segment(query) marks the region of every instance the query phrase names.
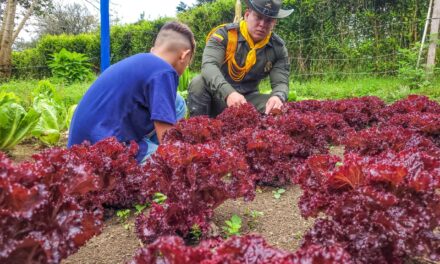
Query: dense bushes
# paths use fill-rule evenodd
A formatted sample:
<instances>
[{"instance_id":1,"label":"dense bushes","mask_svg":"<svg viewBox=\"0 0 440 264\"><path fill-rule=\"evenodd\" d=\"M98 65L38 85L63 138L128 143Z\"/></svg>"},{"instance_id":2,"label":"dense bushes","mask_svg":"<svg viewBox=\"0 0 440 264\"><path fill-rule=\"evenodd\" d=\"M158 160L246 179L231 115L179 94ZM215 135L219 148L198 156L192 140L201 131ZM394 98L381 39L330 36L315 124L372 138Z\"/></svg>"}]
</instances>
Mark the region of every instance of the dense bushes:
<instances>
[{"instance_id":1,"label":"dense bushes","mask_svg":"<svg viewBox=\"0 0 440 264\"><path fill-rule=\"evenodd\" d=\"M111 32L111 62L115 63L131 55L138 53L144 52L148 52L154 43L155 37L163 24L170 20L169 18L162 18L152 21L142 21L134 24L117 26L112 27Z\"/></svg>"},{"instance_id":2,"label":"dense bushes","mask_svg":"<svg viewBox=\"0 0 440 264\"><path fill-rule=\"evenodd\" d=\"M13 53L13 76L17 77L36 78L41 78L50 76L51 74L48 64L52 57L52 54L59 52L64 48L69 51L85 54L90 58L90 61L96 70L99 64L99 56L100 52L99 43L99 35L95 34L81 34L76 36L70 35L63 35L55 36L47 35L40 39L35 48Z\"/></svg>"},{"instance_id":3,"label":"dense bushes","mask_svg":"<svg viewBox=\"0 0 440 264\"><path fill-rule=\"evenodd\" d=\"M286 42L292 64L292 70L296 79L313 77L336 78L351 76L363 76L377 73L383 75L397 75L402 63L406 61L406 55L402 57L402 49L411 50L421 38L427 6L427 2L408 0L398 2L392 1L329 1L313 0L307 1L285 0L282 8L291 8L295 10L289 18L279 20L275 30ZM84 34L76 36L45 36L38 43L36 48L14 54L13 64L15 76L29 76L29 70L22 67L30 67L30 77L48 76L49 72L46 66L46 61L49 55L64 48L72 52L85 53L95 67L99 69L99 32L91 34ZM215 26L233 21L235 0L218 0L213 2L197 6L178 14L178 19L190 26L194 33L197 41L197 52L192 68L196 70L200 68L202 52L205 45L206 34ZM112 64L135 53L148 51L158 30L169 18L162 18L152 21L142 21L129 25L113 26L111 30L111 40Z\"/></svg>"}]
</instances>

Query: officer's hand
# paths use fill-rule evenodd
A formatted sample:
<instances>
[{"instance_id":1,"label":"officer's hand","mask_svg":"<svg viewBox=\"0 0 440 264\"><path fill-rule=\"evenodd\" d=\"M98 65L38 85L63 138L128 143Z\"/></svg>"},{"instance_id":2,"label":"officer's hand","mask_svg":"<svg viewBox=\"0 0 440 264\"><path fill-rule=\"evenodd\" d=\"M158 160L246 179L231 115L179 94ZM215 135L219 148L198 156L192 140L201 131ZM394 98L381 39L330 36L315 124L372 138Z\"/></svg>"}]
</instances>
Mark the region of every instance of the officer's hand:
<instances>
[{"instance_id":1,"label":"officer's hand","mask_svg":"<svg viewBox=\"0 0 440 264\"><path fill-rule=\"evenodd\" d=\"M233 93L229 94L226 100L226 102L228 107L234 106L238 106L247 102L244 96L237 92L231 92Z\"/></svg>"},{"instance_id":2,"label":"officer's hand","mask_svg":"<svg viewBox=\"0 0 440 264\"><path fill-rule=\"evenodd\" d=\"M266 104L266 108L265 113L268 114L270 113L272 109L280 109L282 107L283 103L279 97L277 96L273 96L269 98Z\"/></svg>"}]
</instances>

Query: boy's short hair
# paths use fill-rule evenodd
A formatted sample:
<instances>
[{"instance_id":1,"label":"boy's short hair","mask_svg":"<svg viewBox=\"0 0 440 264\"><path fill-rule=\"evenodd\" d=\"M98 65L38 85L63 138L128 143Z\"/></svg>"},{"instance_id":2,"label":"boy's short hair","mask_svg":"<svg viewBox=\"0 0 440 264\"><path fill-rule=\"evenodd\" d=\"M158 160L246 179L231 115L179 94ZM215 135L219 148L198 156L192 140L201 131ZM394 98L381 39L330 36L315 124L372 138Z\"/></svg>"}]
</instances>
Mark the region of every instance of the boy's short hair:
<instances>
[{"instance_id":1,"label":"boy's short hair","mask_svg":"<svg viewBox=\"0 0 440 264\"><path fill-rule=\"evenodd\" d=\"M172 33L176 33L182 37L188 44L192 55L194 55L196 46L194 35L190 28L185 24L175 21L171 21L173 22L168 22L162 26L157 36L154 44L155 46L164 44L165 43L175 42L179 43L179 39L175 39L176 35Z\"/></svg>"}]
</instances>

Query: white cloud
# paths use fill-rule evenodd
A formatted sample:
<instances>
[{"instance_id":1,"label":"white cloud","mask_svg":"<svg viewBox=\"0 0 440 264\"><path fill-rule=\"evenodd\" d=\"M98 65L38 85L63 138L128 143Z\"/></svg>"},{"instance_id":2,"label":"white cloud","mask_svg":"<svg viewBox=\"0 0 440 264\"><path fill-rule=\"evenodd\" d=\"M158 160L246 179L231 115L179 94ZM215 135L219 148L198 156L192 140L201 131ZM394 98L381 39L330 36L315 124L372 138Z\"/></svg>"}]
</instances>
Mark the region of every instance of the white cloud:
<instances>
[{"instance_id":1,"label":"white cloud","mask_svg":"<svg viewBox=\"0 0 440 264\"><path fill-rule=\"evenodd\" d=\"M132 23L137 21L142 13L145 12L145 19L155 19L162 16L168 16L172 17L176 15L176 8L181 0L161 0L157 1L147 0L110 0L113 15L115 15L120 19L122 23ZM183 0L181 1L190 6L196 2L195 0Z\"/></svg>"}]
</instances>

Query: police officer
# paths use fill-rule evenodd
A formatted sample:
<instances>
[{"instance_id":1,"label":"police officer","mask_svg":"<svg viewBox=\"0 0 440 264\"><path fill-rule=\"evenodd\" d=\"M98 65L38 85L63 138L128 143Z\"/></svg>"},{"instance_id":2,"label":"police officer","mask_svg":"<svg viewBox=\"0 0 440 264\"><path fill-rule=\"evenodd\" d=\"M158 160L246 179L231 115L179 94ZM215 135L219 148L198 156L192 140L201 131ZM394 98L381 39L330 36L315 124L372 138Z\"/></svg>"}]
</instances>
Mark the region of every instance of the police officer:
<instances>
[{"instance_id":1,"label":"police officer","mask_svg":"<svg viewBox=\"0 0 440 264\"><path fill-rule=\"evenodd\" d=\"M247 8L243 20L238 23L221 25L214 29L208 34L206 47L203 54L201 74L193 79L189 86L188 105L190 116L207 115L214 117L221 113L226 107L236 106L248 102L252 103L260 112L268 114L272 109L279 109L287 99L290 68L287 51L284 41L272 31L278 18L284 18L291 14L293 10L285 10L281 9L282 0L246 0ZM258 83L269 75L272 89L270 94L260 94L258 90Z\"/></svg>"}]
</instances>

